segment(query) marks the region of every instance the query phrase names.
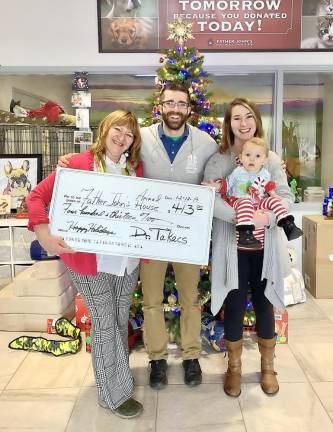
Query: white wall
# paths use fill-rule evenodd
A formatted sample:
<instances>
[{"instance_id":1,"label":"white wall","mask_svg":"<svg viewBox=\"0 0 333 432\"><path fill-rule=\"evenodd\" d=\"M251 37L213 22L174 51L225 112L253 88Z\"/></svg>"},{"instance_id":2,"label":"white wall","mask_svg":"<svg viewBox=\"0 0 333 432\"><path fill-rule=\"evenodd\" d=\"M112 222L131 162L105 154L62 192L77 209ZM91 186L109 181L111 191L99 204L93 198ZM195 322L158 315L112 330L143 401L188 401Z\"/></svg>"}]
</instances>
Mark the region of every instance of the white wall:
<instances>
[{"instance_id":1,"label":"white wall","mask_svg":"<svg viewBox=\"0 0 333 432\"><path fill-rule=\"evenodd\" d=\"M98 53L97 0L0 0L0 73L31 72L45 71L54 72L61 72L66 71L70 73L76 70L120 72L153 72L159 65L159 54L140 53L120 54L116 53L102 54ZM220 72L241 67L268 68L283 66L284 68L297 69L304 66L308 69L321 67L333 70L333 52L324 52L306 53L302 52L260 53L239 53L206 53L205 58L205 66L209 72Z\"/></svg>"},{"instance_id":2,"label":"white wall","mask_svg":"<svg viewBox=\"0 0 333 432\"><path fill-rule=\"evenodd\" d=\"M66 113L70 114L74 114L74 110L71 106L71 97L72 91L71 87L72 81L72 77L68 75L64 76L54 75L42 75L44 76L36 75L0 75L0 109L2 110L9 111L9 107L12 96L12 91L13 87L18 89L43 98L55 101L60 105L64 107Z\"/></svg>"}]
</instances>

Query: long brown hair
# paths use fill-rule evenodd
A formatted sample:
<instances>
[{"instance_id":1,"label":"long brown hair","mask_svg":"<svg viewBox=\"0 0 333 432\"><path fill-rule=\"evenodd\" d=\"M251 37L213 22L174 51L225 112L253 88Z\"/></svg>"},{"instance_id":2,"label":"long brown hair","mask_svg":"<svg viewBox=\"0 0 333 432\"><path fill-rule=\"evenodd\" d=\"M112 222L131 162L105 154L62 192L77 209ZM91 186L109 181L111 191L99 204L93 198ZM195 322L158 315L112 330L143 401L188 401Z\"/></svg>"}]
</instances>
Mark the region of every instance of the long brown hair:
<instances>
[{"instance_id":1,"label":"long brown hair","mask_svg":"<svg viewBox=\"0 0 333 432\"><path fill-rule=\"evenodd\" d=\"M222 137L220 149L219 148L220 153L224 153L230 150L234 143L234 134L231 127L232 108L238 105L241 105L248 109L252 114L255 120L256 126L256 131L254 135L255 137L264 138L264 133L262 123L261 115L257 107L254 103L249 100L245 98L234 98L228 105L224 115L224 119L222 129Z\"/></svg>"},{"instance_id":2,"label":"long brown hair","mask_svg":"<svg viewBox=\"0 0 333 432\"><path fill-rule=\"evenodd\" d=\"M109 132L110 128L117 126L124 126L128 128L134 136L134 140L133 143L127 151L129 153L128 160L134 169L137 168L140 161L140 157L141 137L139 125L137 120L133 113L123 110L116 110L105 117L101 122L98 128L96 141L94 143L91 147L91 151L95 156L100 157L106 153L106 138Z\"/></svg>"}]
</instances>

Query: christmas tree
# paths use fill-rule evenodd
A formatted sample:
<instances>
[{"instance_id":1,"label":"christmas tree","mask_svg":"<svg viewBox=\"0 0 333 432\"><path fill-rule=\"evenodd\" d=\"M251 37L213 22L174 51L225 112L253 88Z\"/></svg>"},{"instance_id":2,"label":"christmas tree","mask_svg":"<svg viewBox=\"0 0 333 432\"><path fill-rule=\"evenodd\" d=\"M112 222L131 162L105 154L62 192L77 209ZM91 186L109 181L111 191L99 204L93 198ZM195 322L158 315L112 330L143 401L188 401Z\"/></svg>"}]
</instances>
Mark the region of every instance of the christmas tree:
<instances>
[{"instance_id":1,"label":"christmas tree","mask_svg":"<svg viewBox=\"0 0 333 432\"><path fill-rule=\"evenodd\" d=\"M221 125L217 118L214 109L214 105L210 99L211 95L208 91L208 87L210 83L207 72L203 68L204 56L195 48L189 48L184 45L188 39L193 39L192 30L192 25L179 18L168 25L169 33L168 39L174 40L176 44L175 48L171 48L167 50L161 55L160 62L163 64L157 71L155 90L150 102L148 117L143 121L142 126L147 126L161 120L159 106L160 101L159 98L161 90L167 85L176 82L180 82L188 89L192 110L191 114L189 118L189 123L210 134L219 144L221 137Z\"/></svg>"},{"instance_id":2,"label":"christmas tree","mask_svg":"<svg viewBox=\"0 0 333 432\"><path fill-rule=\"evenodd\" d=\"M150 101L148 116L140 125L147 126L161 121L161 114L159 110L159 98L162 88L174 82L179 82L187 87L190 97L192 111L189 119L189 123L210 134L219 145L221 138L221 124L215 116L214 105L210 100L211 95L208 91L209 80L207 72L203 69L204 57L196 48L189 48L185 46L186 41L193 38L191 31L192 25L179 18L169 25L169 39L174 40L176 44L175 48L170 48L161 55L160 61L162 65L157 71L155 90ZM201 267L200 274L200 280L198 285L199 301L202 311L202 338L215 350L221 352L226 350L224 342L223 309L215 318L210 311L210 282L209 277L210 265ZM178 293L173 269L170 264L167 269L164 288L164 297L163 304L170 342L180 343L180 317L181 309L178 299ZM134 293L131 314L138 321L143 320L143 314L142 307L143 299L140 282L138 288ZM246 307L244 319L244 329L250 331L255 331L255 316L250 296L246 302Z\"/></svg>"},{"instance_id":3,"label":"christmas tree","mask_svg":"<svg viewBox=\"0 0 333 432\"><path fill-rule=\"evenodd\" d=\"M204 57L196 48L189 48L185 46L186 40L193 39L192 30L192 25L179 18L172 23L168 24L169 32L169 39L175 41L176 46L165 51L161 56L160 61L163 65L157 70L156 85L149 106L148 116L140 125L147 126L161 121L161 114L159 108L159 98L161 90L167 85L176 82L180 82L188 89L192 110L189 119L189 123L210 134L219 144L221 137L221 124L215 116L214 105L210 100L211 95L208 91L209 81L207 72L203 69ZM178 343L180 339L180 307L174 273L171 265L169 264L166 275L164 289L164 298L163 303L170 342ZM210 296L209 266L202 266L200 274L200 279L198 287L199 295L199 302L205 314L213 318L208 309L208 303ZM139 321L143 313L142 306L143 300L140 282L134 296L130 314Z\"/></svg>"},{"instance_id":4,"label":"christmas tree","mask_svg":"<svg viewBox=\"0 0 333 432\"><path fill-rule=\"evenodd\" d=\"M177 286L173 269L170 264L167 269L164 286L164 294L163 305L170 343L180 343L180 316L181 308L178 299L178 295ZM213 318L209 310L210 290L210 282L209 278L210 266L202 266L200 270L200 280L198 286L199 298L199 302L206 318L208 314L210 322ZM143 296L141 283L139 280L137 287L133 293L132 303L130 310L130 322L134 324L134 328L139 329L144 322L143 308Z\"/></svg>"}]
</instances>

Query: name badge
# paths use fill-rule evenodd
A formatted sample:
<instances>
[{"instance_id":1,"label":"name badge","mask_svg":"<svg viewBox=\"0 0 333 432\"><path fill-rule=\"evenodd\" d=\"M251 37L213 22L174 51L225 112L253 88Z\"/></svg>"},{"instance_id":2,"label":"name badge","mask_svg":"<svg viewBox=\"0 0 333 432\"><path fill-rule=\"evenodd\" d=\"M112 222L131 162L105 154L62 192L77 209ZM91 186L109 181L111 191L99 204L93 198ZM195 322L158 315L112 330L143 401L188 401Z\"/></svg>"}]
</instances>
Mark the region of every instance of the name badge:
<instances>
[{"instance_id":1,"label":"name badge","mask_svg":"<svg viewBox=\"0 0 333 432\"><path fill-rule=\"evenodd\" d=\"M198 161L197 156L196 156L192 154L187 157L187 161L185 169L186 173L196 173L198 170Z\"/></svg>"}]
</instances>

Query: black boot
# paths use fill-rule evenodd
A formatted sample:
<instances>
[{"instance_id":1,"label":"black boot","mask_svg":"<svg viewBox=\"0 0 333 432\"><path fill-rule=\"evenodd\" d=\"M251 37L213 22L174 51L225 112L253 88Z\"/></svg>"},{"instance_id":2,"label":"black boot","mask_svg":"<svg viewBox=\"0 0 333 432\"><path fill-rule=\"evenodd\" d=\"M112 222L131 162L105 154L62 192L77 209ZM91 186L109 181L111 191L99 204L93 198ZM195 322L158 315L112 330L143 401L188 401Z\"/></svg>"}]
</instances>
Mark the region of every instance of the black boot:
<instances>
[{"instance_id":1,"label":"black boot","mask_svg":"<svg viewBox=\"0 0 333 432\"><path fill-rule=\"evenodd\" d=\"M150 363L151 370L149 383L152 388L158 390L162 389L166 387L168 383L167 374L167 363L165 359L160 359L162 360L151 360Z\"/></svg>"},{"instance_id":2,"label":"black boot","mask_svg":"<svg viewBox=\"0 0 333 432\"><path fill-rule=\"evenodd\" d=\"M295 225L294 221L294 217L292 215L288 215L280 220L277 225L280 227L282 227L287 237L288 241L296 239L302 236L303 235L303 231Z\"/></svg>"},{"instance_id":3,"label":"black boot","mask_svg":"<svg viewBox=\"0 0 333 432\"><path fill-rule=\"evenodd\" d=\"M254 237L253 233L255 226L253 225L238 225L237 224L236 229L239 233L238 245L242 247L242 248L253 249L260 249L263 247L262 246L261 242Z\"/></svg>"},{"instance_id":4,"label":"black boot","mask_svg":"<svg viewBox=\"0 0 333 432\"><path fill-rule=\"evenodd\" d=\"M184 369L185 374L184 375L184 382L189 386L195 386L201 384L202 380L202 373L200 365L198 359L187 359L189 360L184 360L182 364Z\"/></svg>"}]
</instances>

